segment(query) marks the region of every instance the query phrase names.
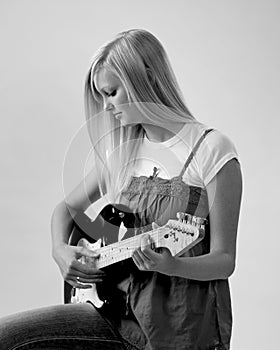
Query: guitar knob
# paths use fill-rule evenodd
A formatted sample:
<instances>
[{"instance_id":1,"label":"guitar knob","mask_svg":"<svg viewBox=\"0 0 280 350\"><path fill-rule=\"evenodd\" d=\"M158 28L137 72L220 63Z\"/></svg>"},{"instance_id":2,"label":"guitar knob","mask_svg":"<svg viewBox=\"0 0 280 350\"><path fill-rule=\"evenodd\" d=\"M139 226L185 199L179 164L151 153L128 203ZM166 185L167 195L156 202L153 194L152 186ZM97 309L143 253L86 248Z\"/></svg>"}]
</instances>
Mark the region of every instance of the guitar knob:
<instances>
[{"instance_id":1,"label":"guitar knob","mask_svg":"<svg viewBox=\"0 0 280 350\"><path fill-rule=\"evenodd\" d=\"M200 226L206 224L207 220L208 219L197 217L196 219L196 223Z\"/></svg>"},{"instance_id":2,"label":"guitar knob","mask_svg":"<svg viewBox=\"0 0 280 350\"><path fill-rule=\"evenodd\" d=\"M185 216L187 224L188 223L190 223L192 218L192 215L186 213Z\"/></svg>"},{"instance_id":3,"label":"guitar knob","mask_svg":"<svg viewBox=\"0 0 280 350\"><path fill-rule=\"evenodd\" d=\"M182 222L183 222L183 221L185 218L185 213L181 212L177 212L176 216L179 221Z\"/></svg>"}]
</instances>

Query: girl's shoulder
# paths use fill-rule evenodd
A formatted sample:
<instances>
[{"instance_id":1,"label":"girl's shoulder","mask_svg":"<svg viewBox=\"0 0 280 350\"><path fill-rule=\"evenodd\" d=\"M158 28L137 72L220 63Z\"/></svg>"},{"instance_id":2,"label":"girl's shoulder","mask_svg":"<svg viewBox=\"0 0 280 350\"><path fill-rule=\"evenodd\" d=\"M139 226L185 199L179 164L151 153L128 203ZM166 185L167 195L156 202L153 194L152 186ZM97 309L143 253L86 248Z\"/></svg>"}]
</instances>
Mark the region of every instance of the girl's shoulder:
<instances>
[{"instance_id":1,"label":"girl's shoulder","mask_svg":"<svg viewBox=\"0 0 280 350\"><path fill-rule=\"evenodd\" d=\"M185 132L186 130L184 137L189 140L189 143L194 147L195 145L206 131L209 130L209 131L204 137L198 149L198 152L203 153L206 151L206 153L231 151L237 154L237 151L234 143L230 137L223 132L216 128L207 125L197 121L194 121L185 126ZM203 152L200 151L203 150Z\"/></svg>"},{"instance_id":2,"label":"girl's shoulder","mask_svg":"<svg viewBox=\"0 0 280 350\"><path fill-rule=\"evenodd\" d=\"M213 129L205 135L195 152L194 157L194 163L196 164L197 170L205 186L207 185L223 166L230 160L234 158L239 160L238 153L234 143L229 136L217 129L195 121L189 128L185 136L190 142L192 150L194 150L197 143L206 130Z\"/></svg>"}]
</instances>

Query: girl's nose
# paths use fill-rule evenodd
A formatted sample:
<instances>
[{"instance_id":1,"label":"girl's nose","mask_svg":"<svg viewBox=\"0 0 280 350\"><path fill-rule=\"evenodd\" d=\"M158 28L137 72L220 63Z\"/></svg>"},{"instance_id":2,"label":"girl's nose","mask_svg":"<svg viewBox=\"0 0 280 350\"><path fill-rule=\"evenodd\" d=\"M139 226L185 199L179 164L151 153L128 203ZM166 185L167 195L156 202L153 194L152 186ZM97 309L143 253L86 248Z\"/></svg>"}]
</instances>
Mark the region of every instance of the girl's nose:
<instances>
[{"instance_id":1,"label":"girl's nose","mask_svg":"<svg viewBox=\"0 0 280 350\"><path fill-rule=\"evenodd\" d=\"M105 104L105 111L111 110L113 107L114 106L110 103L109 102L106 106Z\"/></svg>"}]
</instances>

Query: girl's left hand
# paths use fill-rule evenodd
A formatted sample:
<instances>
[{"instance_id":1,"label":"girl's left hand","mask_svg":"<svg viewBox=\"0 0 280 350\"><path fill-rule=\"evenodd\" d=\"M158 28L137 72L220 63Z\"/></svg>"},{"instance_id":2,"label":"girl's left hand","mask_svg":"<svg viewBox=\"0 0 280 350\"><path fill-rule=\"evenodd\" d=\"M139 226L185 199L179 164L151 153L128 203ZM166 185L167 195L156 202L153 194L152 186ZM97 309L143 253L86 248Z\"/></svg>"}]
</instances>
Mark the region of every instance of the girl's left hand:
<instances>
[{"instance_id":1,"label":"girl's left hand","mask_svg":"<svg viewBox=\"0 0 280 350\"><path fill-rule=\"evenodd\" d=\"M152 244L150 236L148 234L141 237L141 246L132 253L132 258L137 267L142 271L156 271L170 276L173 275L174 267L175 263L175 259L167 248L161 248L160 252L155 252L152 248Z\"/></svg>"}]
</instances>

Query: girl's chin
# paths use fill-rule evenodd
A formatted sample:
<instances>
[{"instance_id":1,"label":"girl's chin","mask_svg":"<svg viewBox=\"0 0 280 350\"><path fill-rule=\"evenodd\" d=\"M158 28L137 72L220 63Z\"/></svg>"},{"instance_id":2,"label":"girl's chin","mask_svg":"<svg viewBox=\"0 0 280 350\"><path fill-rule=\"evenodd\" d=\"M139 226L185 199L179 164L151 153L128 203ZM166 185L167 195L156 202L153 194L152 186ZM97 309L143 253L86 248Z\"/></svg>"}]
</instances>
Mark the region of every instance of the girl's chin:
<instances>
[{"instance_id":1,"label":"girl's chin","mask_svg":"<svg viewBox=\"0 0 280 350\"><path fill-rule=\"evenodd\" d=\"M138 122L128 121L123 118L120 118L119 120L122 126L129 127L135 126L136 125L140 123Z\"/></svg>"}]
</instances>

